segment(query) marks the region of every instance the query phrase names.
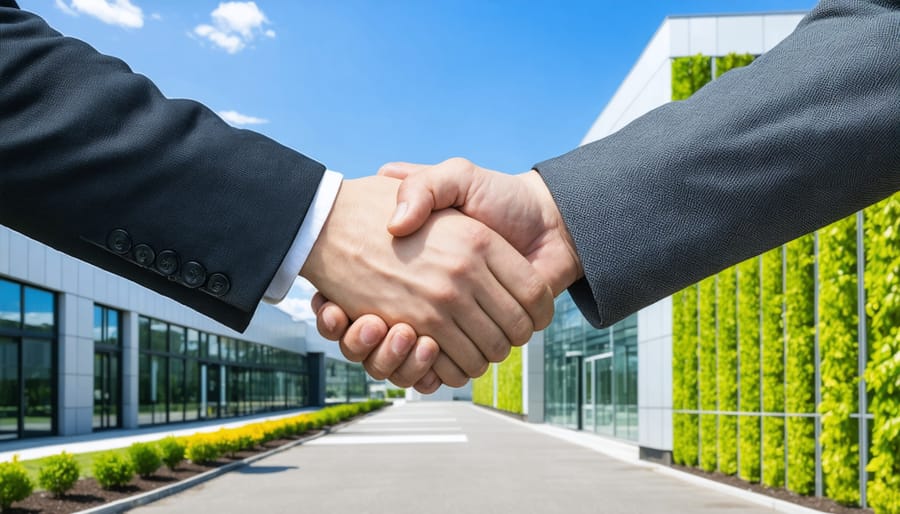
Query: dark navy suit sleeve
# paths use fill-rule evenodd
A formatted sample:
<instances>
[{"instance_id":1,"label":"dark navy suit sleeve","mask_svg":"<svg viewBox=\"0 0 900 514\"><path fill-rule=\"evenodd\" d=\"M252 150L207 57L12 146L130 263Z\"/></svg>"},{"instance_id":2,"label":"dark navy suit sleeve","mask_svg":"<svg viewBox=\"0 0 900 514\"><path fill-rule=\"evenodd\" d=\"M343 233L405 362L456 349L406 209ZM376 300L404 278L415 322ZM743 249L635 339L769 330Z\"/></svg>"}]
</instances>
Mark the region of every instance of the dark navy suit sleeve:
<instances>
[{"instance_id":1,"label":"dark navy suit sleeve","mask_svg":"<svg viewBox=\"0 0 900 514\"><path fill-rule=\"evenodd\" d=\"M746 67L728 72L684 101L667 104L641 117L613 135L536 166L549 187L572 234L586 275L569 290L584 314L595 326L606 326L702 278L850 214L900 190L900 3L896 0L823 0L787 39Z\"/></svg>"},{"instance_id":2,"label":"dark navy suit sleeve","mask_svg":"<svg viewBox=\"0 0 900 514\"><path fill-rule=\"evenodd\" d=\"M166 99L146 77L134 73L121 61L101 54L83 42L60 35L36 15L17 9L14 2L0 1L0 223L62 251L141 284L197 310L237 330L244 330L298 231L325 169L322 165L259 134L230 127L214 113L194 101Z\"/></svg>"}]
</instances>

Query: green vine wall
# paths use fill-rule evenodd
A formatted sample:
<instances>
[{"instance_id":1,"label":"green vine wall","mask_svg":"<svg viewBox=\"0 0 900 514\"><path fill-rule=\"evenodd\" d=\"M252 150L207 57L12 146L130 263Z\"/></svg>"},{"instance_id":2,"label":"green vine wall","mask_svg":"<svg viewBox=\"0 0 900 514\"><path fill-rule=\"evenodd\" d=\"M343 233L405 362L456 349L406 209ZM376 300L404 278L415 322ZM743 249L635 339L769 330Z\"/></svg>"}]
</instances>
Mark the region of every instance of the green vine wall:
<instances>
[{"instance_id":1,"label":"green vine wall","mask_svg":"<svg viewBox=\"0 0 900 514\"><path fill-rule=\"evenodd\" d=\"M785 453L784 442L784 418L776 415L784 413L785 382L784 371L784 330L782 322L783 312L782 251L780 247L762 254L762 273L760 281L761 296L762 364L762 411L768 414L762 418L763 428L763 449L762 482L771 486L784 486Z\"/></svg>"},{"instance_id":2,"label":"green vine wall","mask_svg":"<svg viewBox=\"0 0 900 514\"><path fill-rule=\"evenodd\" d=\"M760 412L760 320L760 285L759 278L760 258L754 258L737 265L738 285L738 339L740 366L740 390L739 411L746 413ZM742 414L739 419L740 440L739 444L740 458L739 477L754 483L760 481L761 429L761 417Z\"/></svg>"},{"instance_id":3,"label":"green vine wall","mask_svg":"<svg viewBox=\"0 0 900 514\"><path fill-rule=\"evenodd\" d=\"M714 276L699 282L699 379L698 384L700 400L700 410L705 411L716 411L718 406L716 380L716 279ZM717 439L717 414L700 414L700 468L709 471L717 470L717 452L718 448Z\"/></svg>"},{"instance_id":4,"label":"green vine wall","mask_svg":"<svg viewBox=\"0 0 900 514\"><path fill-rule=\"evenodd\" d=\"M717 301L718 343L717 386L720 411L738 412L737 377L737 329L736 296L737 275L735 267L722 271L718 276ZM737 474L738 441L737 436L737 417L733 415L719 415L718 462L720 471L730 475Z\"/></svg>"}]
</instances>

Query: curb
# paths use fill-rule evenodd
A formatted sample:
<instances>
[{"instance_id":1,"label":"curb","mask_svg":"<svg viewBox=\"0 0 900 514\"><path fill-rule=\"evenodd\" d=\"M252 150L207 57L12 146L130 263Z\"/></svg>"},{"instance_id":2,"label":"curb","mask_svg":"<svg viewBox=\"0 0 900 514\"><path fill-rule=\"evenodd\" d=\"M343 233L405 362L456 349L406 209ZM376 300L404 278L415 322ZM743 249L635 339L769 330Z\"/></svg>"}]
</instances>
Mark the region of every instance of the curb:
<instances>
[{"instance_id":1,"label":"curb","mask_svg":"<svg viewBox=\"0 0 900 514\"><path fill-rule=\"evenodd\" d=\"M149 504L179 493L230 472L316 439L335 432L364 418L390 407L390 403L383 408L324 429L317 433L256 455L218 467L170 485L85 510L79 511L75 514L118 514L140 506Z\"/></svg>"}]
</instances>

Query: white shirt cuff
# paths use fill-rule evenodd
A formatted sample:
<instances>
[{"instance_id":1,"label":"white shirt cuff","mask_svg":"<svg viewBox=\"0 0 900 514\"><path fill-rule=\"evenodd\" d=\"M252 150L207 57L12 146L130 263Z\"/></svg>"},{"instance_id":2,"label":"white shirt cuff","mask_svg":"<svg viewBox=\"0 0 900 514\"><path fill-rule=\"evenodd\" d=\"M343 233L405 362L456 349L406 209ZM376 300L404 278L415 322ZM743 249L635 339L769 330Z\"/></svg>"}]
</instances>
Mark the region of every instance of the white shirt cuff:
<instances>
[{"instance_id":1,"label":"white shirt cuff","mask_svg":"<svg viewBox=\"0 0 900 514\"><path fill-rule=\"evenodd\" d=\"M268 303L279 303L285 298L309 255L313 246L316 241L333 206L342 182L342 174L331 170L326 170L320 182L316 193L297 234L281 265L278 269L264 295L263 300Z\"/></svg>"}]
</instances>

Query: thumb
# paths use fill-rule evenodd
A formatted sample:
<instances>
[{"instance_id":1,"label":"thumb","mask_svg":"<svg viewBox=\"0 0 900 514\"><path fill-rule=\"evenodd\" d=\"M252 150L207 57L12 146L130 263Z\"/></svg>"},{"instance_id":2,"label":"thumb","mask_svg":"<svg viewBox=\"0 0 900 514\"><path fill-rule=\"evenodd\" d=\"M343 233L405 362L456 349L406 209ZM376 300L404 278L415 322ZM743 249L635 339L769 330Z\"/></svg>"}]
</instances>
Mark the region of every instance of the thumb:
<instances>
[{"instance_id":1,"label":"thumb","mask_svg":"<svg viewBox=\"0 0 900 514\"><path fill-rule=\"evenodd\" d=\"M388 227L389 232L397 238L412 234L424 224L433 211L464 205L473 180L475 167L466 161L466 165L461 164L462 159L452 159L424 170L414 170L410 168L402 168L410 171L400 184L397 195L397 206Z\"/></svg>"},{"instance_id":2,"label":"thumb","mask_svg":"<svg viewBox=\"0 0 900 514\"><path fill-rule=\"evenodd\" d=\"M432 165L421 164L402 162L390 162L385 164L378 170L377 175L389 177L402 180L407 178L409 176L426 170L432 167Z\"/></svg>"}]
</instances>

